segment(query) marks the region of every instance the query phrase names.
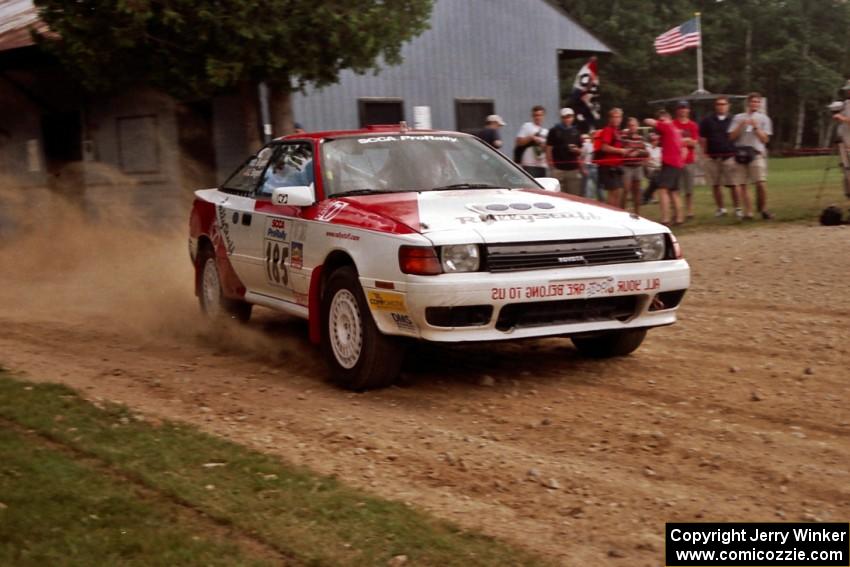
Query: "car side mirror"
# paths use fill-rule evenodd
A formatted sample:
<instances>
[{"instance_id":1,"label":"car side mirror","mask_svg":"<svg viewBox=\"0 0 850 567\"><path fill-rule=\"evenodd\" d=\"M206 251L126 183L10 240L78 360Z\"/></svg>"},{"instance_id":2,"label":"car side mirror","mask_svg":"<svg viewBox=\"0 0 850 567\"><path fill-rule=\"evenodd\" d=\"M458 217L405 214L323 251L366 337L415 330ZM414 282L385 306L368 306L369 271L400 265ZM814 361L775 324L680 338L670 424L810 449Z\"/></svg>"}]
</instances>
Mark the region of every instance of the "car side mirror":
<instances>
[{"instance_id":1,"label":"car side mirror","mask_svg":"<svg viewBox=\"0 0 850 567\"><path fill-rule=\"evenodd\" d=\"M309 186L293 186L289 187L281 187L273 189L271 199L272 203L278 205L305 206L312 206L315 202L315 196L314 189Z\"/></svg>"},{"instance_id":2,"label":"car side mirror","mask_svg":"<svg viewBox=\"0 0 850 567\"><path fill-rule=\"evenodd\" d=\"M554 192L561 192L561 186L559 180L555 178L545 177L535 178L535 181L542 186L544 190Z\"/></svg>"}]
</instances>

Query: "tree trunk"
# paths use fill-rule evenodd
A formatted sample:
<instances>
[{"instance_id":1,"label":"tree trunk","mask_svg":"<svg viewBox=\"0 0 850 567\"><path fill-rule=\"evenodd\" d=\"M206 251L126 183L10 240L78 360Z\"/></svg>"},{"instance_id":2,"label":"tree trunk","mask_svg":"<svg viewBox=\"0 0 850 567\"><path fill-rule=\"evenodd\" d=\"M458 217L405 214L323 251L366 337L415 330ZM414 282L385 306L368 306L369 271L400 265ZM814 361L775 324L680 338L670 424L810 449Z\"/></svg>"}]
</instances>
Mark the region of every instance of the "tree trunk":
<instances>
[{"instance_id":1,"label":"tree trunk","mask_svg":"<svg viewBox=\"0 0 850 567\"><path fill-rule=\"evenodd\" d=\"M750 21L746 21L745 49L745 60L744 79L745 91L749 92L751 88L752 52L752 25Z\"/></svg>"},{"instance_id":2,"label":"tree trunk","mask_svg":"<svg viewBox=\"0 0 850 567\"><path fill-rule=\"evenodd\" d=\"M794 149L801 149L803 133L805 125L805 111L806 101L805 97L801 95L798 102L796 131L794 143ZM808 59L809 51L809 45L807 41L803 46L802 53L802 57L805 62Z\"/></svg>"},{"instance_id":3,"label":"tree trunk","mask_svg":"<svg viewBox=\"0 0 850 567\"><path fill-rule=\"evenodd\" d=\"M292 93L288 86L288 81L281 85L274 85L270 87L270 97L271 117L274 137L278 137L294 133L294 121L292 103Z\"/></svg>"},{"instance_id":4,"label":"tree trunk","mask_svg":"<svg viewBox=\"0 0 850 567\"><path fill-rule=\"evenodd\" d=\"M824 119L824 114L822 113L818 113L818 147L826 147L828 144L828 135L829 129L825 120Z\"/></svg>"},{"instance_id":5,"label":"tree trunk","mask_svg":"<svg viewBox=\"0 0 850 567\"><path fill-rule=\"evenodd\" d=\"M794 149L800 149L802 145L803 132L805 125L805 108L806 102L804 98L801 98L798 103L797 114L797 120L794 144Z\"/></svg>"},{"instance_id":6,"label":"tree trunk","mask_svg":"<svg viewBox=\"0 0 850 567\"><path fill-rule=\"evenodd\" d=\"M256 84L247 80L240 85L240 97L242 102L243 124L245 139L248 152L253 153L257 152L263 145L261 134L259 112L258 88Z\"/></svg>"}]
</instances>

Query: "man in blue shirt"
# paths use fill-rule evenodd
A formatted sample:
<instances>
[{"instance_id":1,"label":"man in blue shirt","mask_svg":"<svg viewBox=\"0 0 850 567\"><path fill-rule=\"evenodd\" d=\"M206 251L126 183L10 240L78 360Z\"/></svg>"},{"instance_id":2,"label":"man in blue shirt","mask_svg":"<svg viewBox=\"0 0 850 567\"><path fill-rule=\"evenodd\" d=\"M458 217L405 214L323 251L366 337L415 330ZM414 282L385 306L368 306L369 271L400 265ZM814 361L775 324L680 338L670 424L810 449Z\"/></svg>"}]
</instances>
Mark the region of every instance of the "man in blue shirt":
<instances>
[{"instance_id":1,"label":"man in blue shirt","mask_svg":"<svg viewBox=\"0 0 850 567\"><path fill-rule=\"evenodd\" d=\"M562 108L560 112L561 121L548 131L546 143L546 156L550 175L558 179L561 185L561 191L574 195L581 195L582 178L580 170L579 157L582 145L580 131L574 126L575 112L570 108Z\"/></svg>"},{"instance_id":2,"label":"man in blue shirt","mask_svg":"<svg viewBox=\"0 0 850 567\"><path fill-rule=\"evenodd\" d=\"M714 112L703 119L699 125L700 142L704 157L703 169L705 173L707 184L711 186L717 208L715 216L720 217L726 214L721 186L725 185L729 189L737 217L742 219L743 213L739 205L739 197L736 189L735 174L734 145L730 139L728 133L732 118L729 112L729 100L721 95L714 100Z\"/></svg>"}]
</instances>

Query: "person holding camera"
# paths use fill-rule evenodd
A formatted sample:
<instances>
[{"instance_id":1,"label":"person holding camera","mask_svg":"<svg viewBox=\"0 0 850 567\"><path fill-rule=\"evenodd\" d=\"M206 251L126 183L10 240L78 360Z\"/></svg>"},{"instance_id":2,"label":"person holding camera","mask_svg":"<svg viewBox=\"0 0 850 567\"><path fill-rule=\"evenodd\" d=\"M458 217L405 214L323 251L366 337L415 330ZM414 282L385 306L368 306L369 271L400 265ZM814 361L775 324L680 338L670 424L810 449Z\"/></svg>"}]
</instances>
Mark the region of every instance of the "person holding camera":
<instances>
[{"instance_id":1,"label":"person holding camera","mask_svg":"<svg viewBox=\"0 0 850 567\"><path fill-rule=\"evenodd\" d=\"M635 214L639 214L641 201L641 186L644 175L644 166L649 153L647 149L647 144L639 130L640 122L636 117L629 117L627 121L627 127L622 134L624 147L630 151L628 156L624 161L623 169L624 191L621 207L626 209L628 199L631 195Z\"/></svg>"},{"instance_id":2,"label":"person holding camera","mask_svg":"<svg viewBox=\"0 0 850 567\"><path fill-rule=\"evenodd\" d=\"M523 124L517 134L515 142L514 160L533 177L545 177L547 173L547 164L545 148L548 129L543 126L545 115L545 108L539 104L532 108L532 121Z\"/></svg>"},{"instance_id":3,"label":"person holding camera","mask_svg":"<svg viewBox=\"0 0 850 567\"><path fill-rule=\"evenodd\" d=\"M758 210L764 220L771 220L775 216L767 210L767 189L766 184L767 174L766 146L772 134L772 123L770 118L760 111L762 100L761 93L754 92L746 95L747 112L735 115L729 127L729 137L735 143L736 183L744 210L744 219L753 219L752 205L747 188L749 182L756 186Z\"/></svg>"},{"instance_id":4,"label":"person holding camera","mask_svg":"<svg viewBox=\"0 0 850 567\"><path fill-rule=\"evenodd\" d=\"M687 149L683 141L680 129L674 124L668 111L661 109L656 114L656 119L646 118L643 123L655 128L660 138L661 156L661 169L656 178L657 189L659 196L662 224L668 225L672 224L679 225L684 223L684 211L679 191L680 183L687 155ZM671 221L671 201L673 217L676 221Z\"/></svg>"}]
</instances>

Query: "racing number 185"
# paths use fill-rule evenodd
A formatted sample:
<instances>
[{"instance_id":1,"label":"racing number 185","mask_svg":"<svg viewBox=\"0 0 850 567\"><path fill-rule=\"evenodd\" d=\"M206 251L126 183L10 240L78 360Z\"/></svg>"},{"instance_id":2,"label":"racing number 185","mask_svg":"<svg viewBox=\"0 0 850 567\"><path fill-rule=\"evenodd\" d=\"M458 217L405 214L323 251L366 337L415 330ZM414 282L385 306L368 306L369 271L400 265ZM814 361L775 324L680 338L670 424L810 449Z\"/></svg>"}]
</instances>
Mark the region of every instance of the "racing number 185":
<instances>
[{"instance_id":1,"label":"racing number 185","mask_svg":"<svg viewBox=\"0 0 850 567\"><path fill-rule=\"evenodd\" d=\"M267 241L265 256L266 269L268 278L272 283L279 285L288 285L288 272L285 263L289 256L289 247L271 241Z\"/></svg>"}]
</instances>

